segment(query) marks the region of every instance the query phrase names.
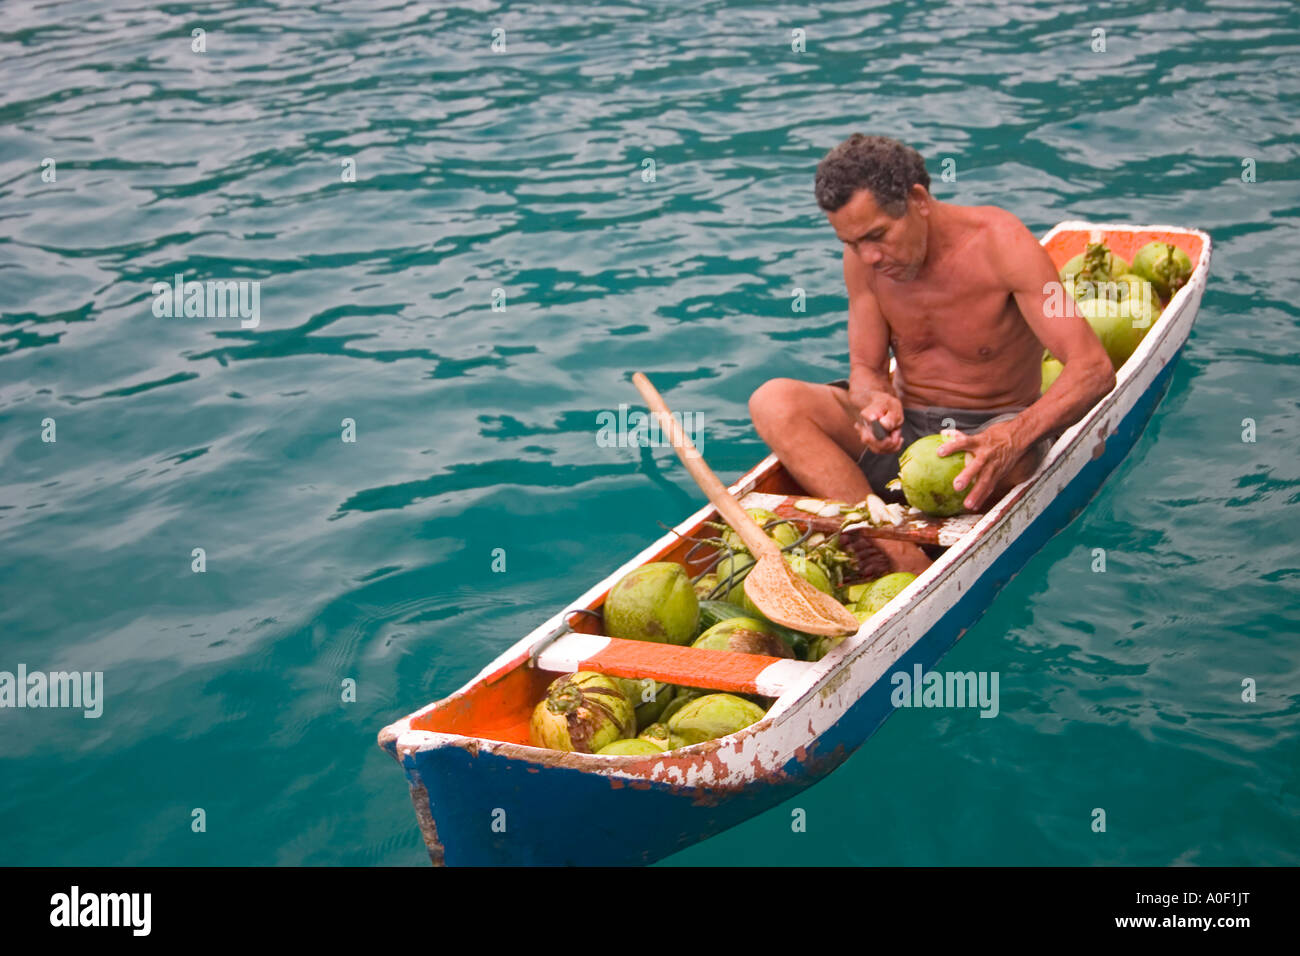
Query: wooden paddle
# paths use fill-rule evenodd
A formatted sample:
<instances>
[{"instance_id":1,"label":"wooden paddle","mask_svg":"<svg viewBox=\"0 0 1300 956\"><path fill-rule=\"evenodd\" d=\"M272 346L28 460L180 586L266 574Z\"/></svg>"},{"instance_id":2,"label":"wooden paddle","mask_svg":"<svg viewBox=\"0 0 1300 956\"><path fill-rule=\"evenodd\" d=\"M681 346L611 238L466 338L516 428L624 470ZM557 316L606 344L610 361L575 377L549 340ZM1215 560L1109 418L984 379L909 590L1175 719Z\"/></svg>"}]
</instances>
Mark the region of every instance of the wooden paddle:
<instances>
[{"instance_id":1,"label":"wooden paddle","mask_svg":"<svg viewBox=\"0 0 1300 956\"><path fill-rule=\"evenodd\" d=\"M744 510L708 466L668 409L661 396L641 372L633 374L633 382L671 441L676 453L691 476L729 525L737 532L757 561L744 580L744 592L764 616L782 626L814 635L839 635L855 633L862 623L841 604L796 574L784 560L779 547Z\"/></svg>"}]
</instances>

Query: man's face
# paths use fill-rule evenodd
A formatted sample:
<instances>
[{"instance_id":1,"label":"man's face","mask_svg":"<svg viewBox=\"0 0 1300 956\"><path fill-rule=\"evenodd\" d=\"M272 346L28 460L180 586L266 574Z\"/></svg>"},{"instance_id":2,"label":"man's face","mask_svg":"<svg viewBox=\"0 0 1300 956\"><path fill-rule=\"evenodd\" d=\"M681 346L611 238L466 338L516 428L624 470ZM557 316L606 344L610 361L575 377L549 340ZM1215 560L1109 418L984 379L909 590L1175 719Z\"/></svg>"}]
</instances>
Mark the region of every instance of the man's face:
<instances>
[{"instance_id":1,"label":"man's face","mask_svg":"<svg viewBox=\"0 0 1300 956\"><path fill-rule=\"evenodd\" d=\"M863 264L894 281L905 282L915 278L925 261L927 246L929 198L924 186L914 185L908 197L906 210L900 218L892 218L879 207L869 189L859 189L846 205L836 212L826 214L836 234Z\"/></svg>"}]
</instances>

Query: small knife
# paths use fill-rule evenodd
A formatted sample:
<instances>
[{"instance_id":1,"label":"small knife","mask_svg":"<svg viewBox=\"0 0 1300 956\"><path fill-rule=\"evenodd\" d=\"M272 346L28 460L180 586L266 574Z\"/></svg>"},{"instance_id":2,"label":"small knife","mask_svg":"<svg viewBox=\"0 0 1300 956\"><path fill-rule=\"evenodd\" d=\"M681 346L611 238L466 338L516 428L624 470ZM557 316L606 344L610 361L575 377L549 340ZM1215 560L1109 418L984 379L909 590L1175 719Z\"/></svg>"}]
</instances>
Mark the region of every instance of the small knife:
<instances>
[{"instance_id":1,"label":"small knife","mask_svg":"<svg viewBox=\"0 0 1300 956\"><path fill-rule=\"evenodd\" d=\"M869 419L863 419L870 424L874 437L878 440L884 440L889 434L877 419L873 418Z\"/></svg>"}]
</instances>

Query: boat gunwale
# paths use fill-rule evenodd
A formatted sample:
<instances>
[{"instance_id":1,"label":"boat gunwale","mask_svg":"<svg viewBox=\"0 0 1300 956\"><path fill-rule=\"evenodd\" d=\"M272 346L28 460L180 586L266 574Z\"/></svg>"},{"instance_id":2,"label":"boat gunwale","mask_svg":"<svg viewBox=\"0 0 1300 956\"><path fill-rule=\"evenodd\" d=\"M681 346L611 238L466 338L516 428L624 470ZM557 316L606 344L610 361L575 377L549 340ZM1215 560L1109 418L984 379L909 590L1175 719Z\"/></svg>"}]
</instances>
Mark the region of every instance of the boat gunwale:
<instances>
[{"instance_id":1,"label":"boat gunwale","mask_svg":"<svg viewBox=\"0 0 1300 956\"><path fill-rule=\"evenodd\" d=\"M1059 471L1090 430L1127 395L1135 377L1143 372L1149 357L1167 342L1197 289L1205 291L1212 251L1211 237L1202 230L1180 226L1112 224L1067 219L1046 232L1039 242L1044 245L1061 232L1157 232L1198 237L1202 245L1193 273L1166 305L1151 331L1117 373L1115 386L1057 438L1034 473L1017 485L898 595L906 600L894 601L808 669L801 680L781 695L763 719L731 735L654 755L603 755L562 752L471 735L414 729L410 722L434 708L466 694L490 678L522 665L578 609L588 607L604 594L621 575L672 548L679 535L716 516L716 509L708 502L554 616L515 643L452 695L432 702L381 730L379 740L399 757L422 750L448 746L488 751L541 766L562 766L582 772L667 783L650 773L664 763L703 763L712 752L725 748L737 751L800 713L837 673L848 668L887 636L897 636L905 613L946 584L979 542L1013 517L1031 488ZM745 496L780 464L771 452L727 489L738 498ZM895 661L923 636L922 632L898 649ZM1176 350L1161 367L1175 360ZM729 785L719 784L708 789L725 789Z\"/></svg>"}]
</instances>

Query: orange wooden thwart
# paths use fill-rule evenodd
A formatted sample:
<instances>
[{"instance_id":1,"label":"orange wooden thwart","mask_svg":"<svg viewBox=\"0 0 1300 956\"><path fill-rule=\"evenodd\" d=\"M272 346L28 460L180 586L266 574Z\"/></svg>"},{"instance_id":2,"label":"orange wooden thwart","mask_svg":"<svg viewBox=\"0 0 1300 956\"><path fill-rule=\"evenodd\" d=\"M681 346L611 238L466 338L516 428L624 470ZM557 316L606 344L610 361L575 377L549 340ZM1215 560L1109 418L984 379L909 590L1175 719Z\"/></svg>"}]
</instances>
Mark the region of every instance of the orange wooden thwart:
<instances>
[{"instance_id":1,"label":"orange wooden thwart","mask_svg":"<svg viewBox=\"0 0 1300 956\"><path fill-rule=\"evenodd\" d=\"M579 669L625 678L651 678L671 684L735 693L756 693L758 676L765 668L783 659L768 656L672 645L642 641L610 638L609 645L596 654L581 662Z\"/></svg>"}]
</instances>

